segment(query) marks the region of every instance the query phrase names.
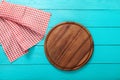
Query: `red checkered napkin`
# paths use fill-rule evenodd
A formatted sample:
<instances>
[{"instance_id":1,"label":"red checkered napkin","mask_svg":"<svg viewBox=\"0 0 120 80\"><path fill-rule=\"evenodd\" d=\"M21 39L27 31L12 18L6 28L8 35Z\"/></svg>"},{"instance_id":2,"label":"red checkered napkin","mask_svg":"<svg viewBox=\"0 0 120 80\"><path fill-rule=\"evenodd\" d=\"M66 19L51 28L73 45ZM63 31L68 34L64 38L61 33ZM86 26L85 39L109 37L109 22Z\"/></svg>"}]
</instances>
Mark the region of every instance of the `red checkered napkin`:
<instances>
[{"instance_id":1,"label":"red checkered napkin","mask_svg":"<svg viewBox=\"0 0 120 80\"><path fill-rule=\"evenodd\" d=\"M39 42L43 37L45 33L46 29L47 28L50 17L50 13L39 10L32 8L24 6L13 4L3 1L0 5L0 43L1 43L4 50L6 54L11 62L15 60L24 54L27 53L28 49Z\"/></svg>"}]
</instances>

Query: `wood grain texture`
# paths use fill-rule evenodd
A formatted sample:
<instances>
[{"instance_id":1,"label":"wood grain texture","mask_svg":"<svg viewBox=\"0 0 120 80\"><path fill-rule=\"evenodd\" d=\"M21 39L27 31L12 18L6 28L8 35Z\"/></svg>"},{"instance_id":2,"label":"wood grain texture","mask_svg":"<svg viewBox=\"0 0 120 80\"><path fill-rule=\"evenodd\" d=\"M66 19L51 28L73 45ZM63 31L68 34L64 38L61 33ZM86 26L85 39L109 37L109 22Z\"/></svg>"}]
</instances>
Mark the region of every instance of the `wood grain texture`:
<instances>
[{"instance_id":1,"label":"wood grain texture","mask_svg":"<svg viewBox=\"0 0 120 80\"><path fill-rule=\"evenodd\" d=\"M63 70L74 70L80 68L82 66L88 61L92 54L93 50L93 43L92 38L90 34L83 26L73 22L64 22L66 23L62 23L56 26L51 30L47 36L45 43L45 49L47 57L52 64L58 68L62 69Z\"/></svg>"}]
</instances>

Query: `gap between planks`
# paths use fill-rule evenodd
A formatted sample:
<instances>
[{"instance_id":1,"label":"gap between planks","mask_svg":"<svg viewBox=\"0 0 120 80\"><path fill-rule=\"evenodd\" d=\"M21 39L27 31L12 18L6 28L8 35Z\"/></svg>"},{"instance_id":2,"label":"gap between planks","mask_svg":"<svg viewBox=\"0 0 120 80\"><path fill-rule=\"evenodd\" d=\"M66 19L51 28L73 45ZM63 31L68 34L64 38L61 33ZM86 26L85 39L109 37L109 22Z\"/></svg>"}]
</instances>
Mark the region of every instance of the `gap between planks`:
<instances>
[{"instance_id":1,"label":"gap between planks","mask_svg":"<svg viewBox=\"0 0 120 80\"><path fill-rule=\"evenodd\" d=\"M3 65L53 65L51 64L15 64L9 63L11 64L0 64L0 66ZM86 63L89 64L99 64L97 65L102 64L120 64L120 63Z\"/></svg>"}]
</instances>

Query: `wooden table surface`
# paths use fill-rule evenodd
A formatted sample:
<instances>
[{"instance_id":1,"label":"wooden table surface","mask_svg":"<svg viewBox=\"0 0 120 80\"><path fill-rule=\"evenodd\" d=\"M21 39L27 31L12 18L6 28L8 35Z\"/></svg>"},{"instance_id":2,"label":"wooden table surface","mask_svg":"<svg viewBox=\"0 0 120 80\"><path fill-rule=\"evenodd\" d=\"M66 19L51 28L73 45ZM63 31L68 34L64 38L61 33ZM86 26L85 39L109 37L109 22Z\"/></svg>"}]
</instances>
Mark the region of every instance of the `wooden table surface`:
<instances>
[{"instance_id":1,"label":"wooden table surface","mask_svg":"<svg viewBox=\"0 0 120 80\"><path fill-rule=\"evenodd\" d=\"M48 12L51 12L52 14L46 34L50 31L52 27L59 23L67 21L71 21L75 22L80 23L85 26L90 32L93 38L94 42L94 52L92 57L88 63L88 64L78 70L69 72L70 71L62 71L57 69L50 64L45 55L44 46L44 41L46 37L46 36L35 46L30 49L28 54L25 55L20 58L14 62L12 63L9 62L0 44L0 80L19 80L23 79L28 80L34 80L32 79L38 80L42 79L47 80L97 80L107 80L105 79L114 80L120 80L120 0L6 0L13 3L20 4L44 10Z\"/></svg>"}]
</instances>

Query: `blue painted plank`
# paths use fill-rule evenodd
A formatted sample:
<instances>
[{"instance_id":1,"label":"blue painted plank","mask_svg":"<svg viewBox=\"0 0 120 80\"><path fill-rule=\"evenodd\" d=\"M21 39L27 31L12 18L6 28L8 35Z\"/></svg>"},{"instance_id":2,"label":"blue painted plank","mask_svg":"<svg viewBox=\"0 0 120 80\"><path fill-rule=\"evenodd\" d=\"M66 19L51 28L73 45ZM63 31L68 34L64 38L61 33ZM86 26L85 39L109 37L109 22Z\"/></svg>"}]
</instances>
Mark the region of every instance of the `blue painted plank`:
<instances>
[{"instance_id":1,"label":"blue painted plank","mask_svg":"<svg viewBox=\"0 0 120 80\"><path fill-rule=\"evenodd\" d=\"M13 3L14 3L28 6L41 9L120 9L120 5L118 4L120 4L120 0L109 0L111 1L105 0L68 0L70 1L64 0L51 0L53 1L49 0L6 0Z\"/></svg>"},{"instance_id":2,"label":"blue painted plank","mask_svg":"<svg viewBox=\"0 0 120 80\"><path fill-rule=\"evenodd\" d=\"M82 24L87 27L120 27L120 10L44 10L51 13L52 15L49 23L49 27L52 27L59 23L69 21L77 22Z\"/></svg>"},{"instance_id":3,"label":"blue painted plank","mask_svg":"<svg viewBox=\"0 0 120 80\"><path fill-rule=\"evenodd\" d=\"M112 45L120 45L120 34L119 36L120 32L120 28L87 28L90 32L93 38L95 46L96 45L104 45L102 46L106 45L110 46L109 45L111 46ZM45 36L37 45L44 45L44 43L46 36ZM48 28L47 31L46 35L48 34L48 33L51 29L52 28Z\"/></svg>"},{"instance_id":4,"label":"blue painted plank","mask_svg":"<svg viewBox=\"0 0 120 80\"><path fill-rule=\"evenodd\" d=\"M48 80L120 80L120 64L89 64L85 66L78 70L74 71L62 71L57 69L50 65L0 65L0 80L25 80L23 79L28 80L41 80L39 79Z\"/></svg>"},{"instance_id":5,"label":"blue painted plank","mask_svg":"<svg viewBox=\"0 0 120 80\"><path fill-rule=\"evenodd\" d=\"M120 10L44 10L51 13L52 15L49 23L49 27L52 27L59 23L69 21L77 22L82 24L83 25L87 27L114 27L112 28L116 27L120 27Z\"/></svg>"},{"instance_id":6,"label":"blue painted plank","mask_svg":"<svg viewBox=\"0 0 120 80\"><path fill-rule=\"evenodd\" d=\"M7 79L16 80L20 80L22 79L31 80L35 79L36 80L44 79L49 80L57 80L55 79L62 80L90 80L94 80L98 79L107 80L105 79L114 80L120 80L120 66L119 62L120 62L119 56L120 56L119 51L120 47L119 45L120 41L119 36L120 29L115 27L120 27L120 9L120 0L75 0L64 1L60 0L51 0L53 1L45 0L6 0L17 4L20 4L36 8L45 10L52 13L51 21L50 22L49 27L52 27L57 24L61 22L68 21L73 21L81 23L86 26L91 33L95 42L95 51L92 58L91 59L88 64L81 69L76 71L70 72L62 71L58 70L52 66L50 65L45 56L43 46L38 46L38 45L32 48L31 48L29 53L23 56L13 63L11 65L8 61L0 45L0 63L3 63L0 66L0 80L9 80ZM43 45L44 39L39 43L39 45ZM93 29L89 28L91 27L95 27ZM104 27L102 28L96 28L98 27ZM21 65L15 65L17 64L23 64ZM38 64L44 64L42 65L36 65ZM35 65L30 65L32 64L37 64ZM113 27L114 28L111 28L109 27ZM7 65L2 65L4 64L6 64ZM108 27L108 28L104 28L107 27ZM112 45L115 44L114 46ZM22 65L25 64L27 65Z\"/></svg>"},{"instance_id":7,"label":"blue painted plank","mask_svg":"<svg viewBox=\"0 0 120 80\"><path fill-rule=\"evenodd\" d=\"M95 46L96 45L109 45L107 46L112 45L120 45L120 34L119 36L120 32L120 28L87 28L91 34L93 38ZM44 43L46 36L45 36L37 45L44 45ZM47 31L46 35L48 34L48 33L51 29L52 28L48 28Z\"/></svg>"},{"instance_id":8,"label":"blue painted plank","mask_svg":"<svg viewBox=\"0 0 120 80\"><path fill-rule=\"evenodd\" d=\"M24 55L15 61L16 62L11 63L9 62L4 52L3 51L3 50L0 46L0 53L1 51L0 56L0 65L5 64L13 64L11 65L16 64L42 64L40 65L45 64L50 64L49 61L48 61L44 51L44 47L42 46L35 46L33 47L32 47L26 55ZM119 58L120 54L119 55L120 51L120 46L95 46L94 48L94 52L92 56L92 57L88 63L101 63L99 64L104 63L104 64L107 63L120 63L120 56Z\"/></svg>"},{"instance_id":9,"label":"blue painted plank","mask_svg":"<svg viewBox=\"0 0 120 80\"><path fill-rule=\"evenodd\" d=\"M93 38L95 46L96 45L100 45L98 44L103 45L109 45L107 46L112 45L120 45L120 34L119 36L120 32L120 28L87 28L90 32ZM46 36L37 44L38 45L44 45L44 43ZM48 28L46 35L47 35L47 34L51 29L52 28Z\"/></svg>"}]
</instances>

